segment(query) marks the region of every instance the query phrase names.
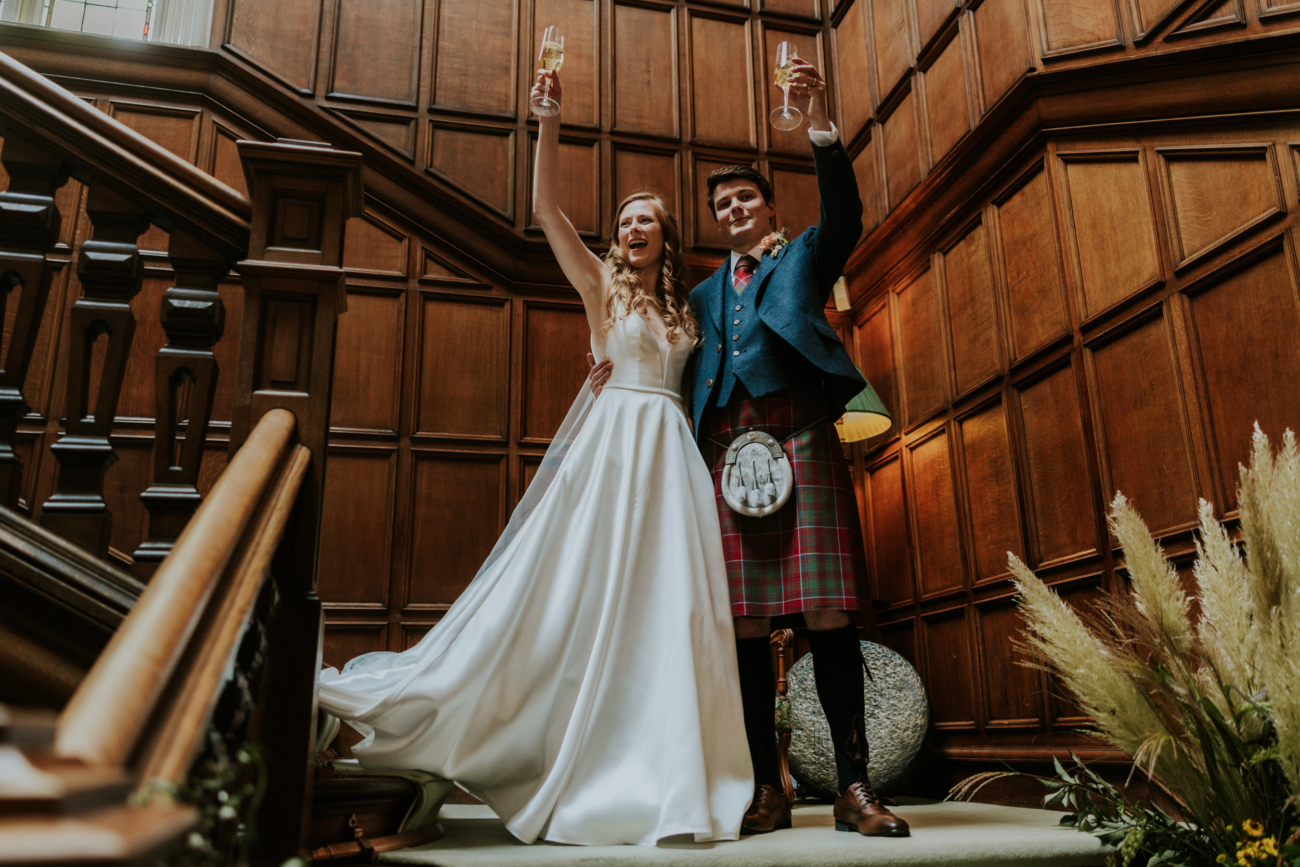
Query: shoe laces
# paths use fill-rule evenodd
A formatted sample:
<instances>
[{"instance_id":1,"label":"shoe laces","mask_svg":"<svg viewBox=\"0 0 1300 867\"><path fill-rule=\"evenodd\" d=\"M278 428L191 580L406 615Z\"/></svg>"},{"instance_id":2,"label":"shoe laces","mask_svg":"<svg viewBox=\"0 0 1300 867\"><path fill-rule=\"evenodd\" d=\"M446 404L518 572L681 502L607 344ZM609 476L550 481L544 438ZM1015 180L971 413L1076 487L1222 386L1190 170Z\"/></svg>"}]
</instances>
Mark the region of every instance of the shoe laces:
<instances>
[{"instance_id":1,"label":"shoe laces","mask_svg":"<svg viewBox=\"0 0 1300 867\"><path fill-rule=\"evenodd\" d=\"M877 806L881 805L881 800L879 796L875 791L868 783L858 781L853 783L849 786L848 790L856 795L856 798L864 804Z\"/></svg>"}]
</instances>

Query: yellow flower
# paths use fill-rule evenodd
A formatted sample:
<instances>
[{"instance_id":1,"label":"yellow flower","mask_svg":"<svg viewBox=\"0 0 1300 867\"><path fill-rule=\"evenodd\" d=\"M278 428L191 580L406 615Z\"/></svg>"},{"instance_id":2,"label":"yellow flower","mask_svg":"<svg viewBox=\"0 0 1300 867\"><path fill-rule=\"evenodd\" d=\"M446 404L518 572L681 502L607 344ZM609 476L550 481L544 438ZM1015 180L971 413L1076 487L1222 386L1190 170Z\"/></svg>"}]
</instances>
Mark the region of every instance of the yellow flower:
<instances>
[{"instance_id":1,"label":"yellow flower","mask_svg":"<svg viewBox=\"0 0 1300 867\"><path fill-rule=\"evenodd\" d=\"M1216 858L1216 862L1220 864L1226 863L1226 854L1220 853Z\"/></svg>"},{"instance_id":2,"label":"yellow flower","mask_svg":"<svg viewBox=\"0 0 1300 867\"><path fill-rule=\"evenodd\" d=\"M1249 835L1253 837L1262 837L1264 830L1263 824L1249 819L1243 822L1242 829Z\"/></svg>"},{"instance_id":3,"label":"yellow flower","mask_svg":"<svg viewBox=\"0 0 1300 867\"><path fill-rule=\"evenodd\" d=\"M1252 859L1245 850L1239 850L1237 854L1237 862L1240 867L1251 867L1251 863Z\"/></svg>"},{"instance_id":4,"label":"yellow flower","mask_svg":"<svg viewBox=\"0 0 1300 867\"><path fill-rule=\"evenodd\" d=\"M1268 837L1260 841L1257 845L1260 852L1264 855L1275 858L1278 854L1276 847L1276 842L1275 837Z\"/></svg>"}]
</instances>

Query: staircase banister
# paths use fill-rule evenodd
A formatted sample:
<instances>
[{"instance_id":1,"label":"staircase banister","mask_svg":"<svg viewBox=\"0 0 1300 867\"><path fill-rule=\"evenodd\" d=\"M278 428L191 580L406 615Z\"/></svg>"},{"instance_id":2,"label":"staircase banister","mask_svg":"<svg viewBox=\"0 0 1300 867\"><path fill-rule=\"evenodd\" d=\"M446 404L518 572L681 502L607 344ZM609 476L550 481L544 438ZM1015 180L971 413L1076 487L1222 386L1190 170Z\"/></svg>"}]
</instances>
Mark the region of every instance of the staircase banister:
<instances>
[{"instance_id":1,"label":"staircase banister","mask_svg":"<svg viewBox=\"0 0 1300 867\"><path fill-rule=\"evenodd\" d=\"M180 227L215 244L233 263L246 256L252 211L250 201L240 193L90 105L66 89L0 51L0 134L5 134L11 124L26 137L41 144L73 167L75 177L82 181L92 177L147 208L152 221L166 229Z\"/></svg>"},{"instance_id":2,"label":"staircase banister","mask_svg":"<svg viewBox=\"0 0 1300 867\"><path fill-rule=\"evenodd\" d=\"M54 753L93 764L125 766L130 761L165 688L188 647L212 593L247 537L259 529L250 526L267 496L274 493L286 455L293 445L297 419L285 409L272 409L264 415L226 469L60 716Z\"/></svg>"}]
</instances>

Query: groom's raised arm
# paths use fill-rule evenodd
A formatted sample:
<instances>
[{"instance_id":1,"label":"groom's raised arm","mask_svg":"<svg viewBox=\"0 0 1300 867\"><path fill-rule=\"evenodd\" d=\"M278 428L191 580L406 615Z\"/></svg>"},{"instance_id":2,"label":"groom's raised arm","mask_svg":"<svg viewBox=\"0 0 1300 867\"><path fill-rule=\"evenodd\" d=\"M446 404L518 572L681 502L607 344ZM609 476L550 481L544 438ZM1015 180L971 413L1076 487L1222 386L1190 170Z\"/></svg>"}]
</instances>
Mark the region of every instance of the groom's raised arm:
<instances>
[{"instance_id":1,"label":"groom's raised arm","mask_svg":"<svg viewBox=\"0 0 1300 867\"><path fill-rule=\"evenodd\" d=\"M819 192L820 220L815 230L805 234L816 264L818 288L824 305L861 235L863 207L851 161L837 130L827 115L826 84L818 70L810 64L800 62L792 69L791 96L806 96L809 100L809 127Z\"/></svg>"}]
</instances>

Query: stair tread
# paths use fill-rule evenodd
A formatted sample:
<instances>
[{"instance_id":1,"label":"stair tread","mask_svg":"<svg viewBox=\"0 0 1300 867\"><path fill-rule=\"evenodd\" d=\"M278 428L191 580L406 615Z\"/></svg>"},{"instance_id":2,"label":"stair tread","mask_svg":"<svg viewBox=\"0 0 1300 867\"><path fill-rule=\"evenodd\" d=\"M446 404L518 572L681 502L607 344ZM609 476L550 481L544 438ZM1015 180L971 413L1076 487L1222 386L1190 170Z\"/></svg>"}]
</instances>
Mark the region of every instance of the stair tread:
<instances>
[{"instance_id":1,"label":"stair tread","mask_svg":"<svg viewBox=\"0 0 1300 867\"><path fill-rule=\"evenodd\" d=\"M199 815L195 809L183 806L161 807L134 807L120 806L73 817L23 817L0 820L0 865L19 864L53 865L91 861L101 864L130 864L142 862L150 855L180 839L198 825Z\"/></svg>"},{"instance_id":2,"label":"stair tread","mask_svg":"<svg viewBox=\"0 0 1300 867\"><path fill-rule=\"evenodd\" d=\"M128 796L133 786L133 779L120 768L88 766L83 764L27 755L12 745L0 745L0 815L15 816L22 815L65 816L121 802Z\"/></svg>"}]
</instances>

